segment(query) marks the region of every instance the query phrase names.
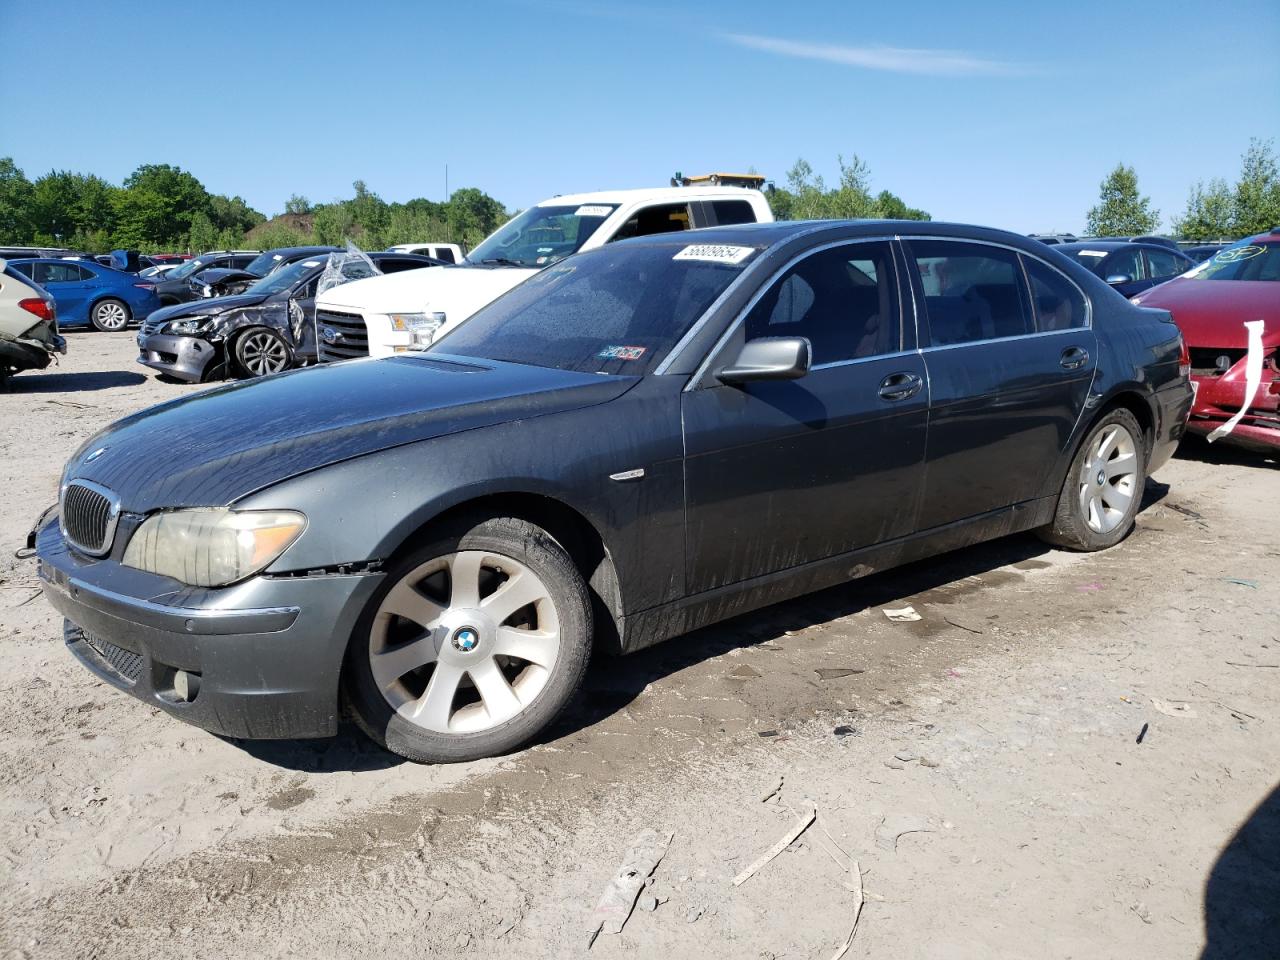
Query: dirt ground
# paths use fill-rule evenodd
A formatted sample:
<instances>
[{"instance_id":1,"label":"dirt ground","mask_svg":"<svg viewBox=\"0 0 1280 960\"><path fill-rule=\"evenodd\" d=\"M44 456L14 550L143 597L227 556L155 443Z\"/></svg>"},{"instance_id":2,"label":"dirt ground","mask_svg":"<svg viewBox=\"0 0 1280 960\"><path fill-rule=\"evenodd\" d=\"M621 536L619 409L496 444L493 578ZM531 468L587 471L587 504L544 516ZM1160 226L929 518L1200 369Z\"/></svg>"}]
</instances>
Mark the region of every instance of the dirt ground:
<instances>
[{"instance_id":1,"label":"dirt ground","mask_svg":"<svg viewBox=\"0 0 1280 960\"><path fill-rule=\"evenodd\" d=\"M1134 535L1100 555L1068 555L1021 535L857 582L682 637L631 658L596 663L576 708L540 743L503 759L439 768L400 763L347 729L333 742L228 742L171 719L95 679L64 650L59 620L38 593L33 562L12 557L40 509L54 500L61 464L95 430L137 408L201 388L159 383L133 362L132 334L71 333L69 354L55 371L21 375L0 399L0 471L7 500L0 523L0 705L0 957L592 957L833 958L855 921L855 860L866 900L848 958L1280 957L1280 540L1276 540L1280 474L1275 460L1200 444L1185 450L1150 483ZM636 836L647 827L673 838L648 890L621 934L602 933L588 951L594 906ZM731 882L813 807L817 822L744 884ZM891 623L882 610L912 604L919 622Z\"/></svg>"}]
</instances>

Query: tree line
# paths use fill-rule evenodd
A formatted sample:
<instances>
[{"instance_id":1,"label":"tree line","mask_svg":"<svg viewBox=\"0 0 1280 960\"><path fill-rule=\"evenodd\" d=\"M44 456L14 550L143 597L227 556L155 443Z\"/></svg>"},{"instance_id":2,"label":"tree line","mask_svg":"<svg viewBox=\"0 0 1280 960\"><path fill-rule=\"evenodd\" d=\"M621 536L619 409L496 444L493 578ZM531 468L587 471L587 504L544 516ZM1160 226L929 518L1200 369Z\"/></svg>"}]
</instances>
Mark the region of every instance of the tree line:
<instances>
[{"instance_id":1,"label":"tree line","mask_svg":"<svg viewBox=\"0 0 1280 960\"><path fill-rule=\"evenodd\" d=\"M1184 212L1171 218L1173 233L1183 239L1204 241L1239 238L1268 231L1280 224L1280 167L1272 141L1253 138L1242 157L1239 178L1232 184L1221 178L1197 182L1191 188ZM1101 184L1099 203L1088 211L1085 230L1091 236L1130 236L1156 233L1160 224L1160 212L1153 208L1149 197L1141 195L1135 168L1120 163L1108 174Z\"/></svg>"}]
</instances>

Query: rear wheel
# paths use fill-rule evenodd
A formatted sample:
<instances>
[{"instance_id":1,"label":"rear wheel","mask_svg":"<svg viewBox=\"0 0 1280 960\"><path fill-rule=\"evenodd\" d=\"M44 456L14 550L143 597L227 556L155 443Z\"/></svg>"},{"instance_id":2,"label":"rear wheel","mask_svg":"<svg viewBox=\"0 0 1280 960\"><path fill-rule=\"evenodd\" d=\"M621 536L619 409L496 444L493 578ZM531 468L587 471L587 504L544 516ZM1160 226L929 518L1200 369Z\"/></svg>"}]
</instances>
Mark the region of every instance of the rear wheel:
<instances>
[{"instance_id":1,"label":"rear wheel","mask_svg":"<svg viewBox=\"0 0 1280 960\"><path fill-rule=\"evenodd\" d=\"M292 366L292 353L284 340L277 332L264 328L251 328L238 336L235 341L234 349L237 371L241 377L257 377L280 372Z\"/></svg>"},{"instance_id":2,"label":"rear wheel","mask_svg":"<svg viewBox=\"0 0 1280 960\"><path fill-rule=\"evenodd\" d=\"M515 518L494 518L471 524L416 551L394 565L357 624L348 653L344 679L346 699L355 720L371 738L401 756L424 762L454 762L490 756L515 748L532 738L558 715L580 686L589 659L592 630L591 607L584 581L561 546L539 527Z\"/></svg>"},{"instance_id":3,"label":"rear wheel","mask_svg":"<svg viewBox=\"0 0 1280 960\"><path fill-rule=\"evenodd\" d=\"M119 300L108 298L100 301L93 306L90 316L91 325L97 330L104 332L116 332L126 328L131 319L131 313L127 305Z\"/></svg>"},{"instance_id":4,"label":"rear wheel","mask_svg":"<svg viewBox=\"0 0 1280 960\"><path fill-rule=\"evenodd\" d=\"M1146 454L1143 431L1132 413L1122 407L1105 414L1090 431L1073 460L1063 485L1053 523L1037 532L1043 539L1055 545L1082 551L1094 551L1114 546L1132 530L1145 482Z\"/></svg>"}]
</instances>

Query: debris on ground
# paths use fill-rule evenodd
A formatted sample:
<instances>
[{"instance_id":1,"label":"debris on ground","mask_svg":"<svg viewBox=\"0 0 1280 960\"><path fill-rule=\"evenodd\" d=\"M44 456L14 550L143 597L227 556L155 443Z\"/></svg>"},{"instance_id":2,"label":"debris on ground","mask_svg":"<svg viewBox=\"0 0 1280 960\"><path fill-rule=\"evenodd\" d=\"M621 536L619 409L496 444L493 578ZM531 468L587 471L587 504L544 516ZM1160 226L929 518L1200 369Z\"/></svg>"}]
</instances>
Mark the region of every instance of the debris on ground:
<instances>
[{"instance_id":1,"label":"debris on ground","mask_svg":"<svg viewBox=\"0 0 1280 960\"><path fill-rule=\"evenodd\" d=\"M838 737L845 737L857 734L857 730L853 726L847 725L838 725L833 730L833 734Z\"/></svg>"},{"instance_id":2,"label":"debris on ground","mask_svg":"<svg viewBox=\"0 0 1280 960\"><path fill-rule=\"evenodd\" d=\"M875 832L877 846L894 853L899 838L907 833L926 832L933 832L927 820L915 816L899 814L883 817Z\"/></svg>"},{"instance_id":3,"label":"debris on ground","mask_svg":"<svg viewBox=\"0 0 1280 960\"><path fill-rule=\"evenodd\" d=\"M1137 736L1136 741L1137 744L1142 744L1149 729L1149 724L1144 722Z\"/></svg>"},{"instance_id":4,"label":"debris on ground","mask_svg":"<svg viewBox=\"0 0 1280 960\"><path fill-rule=\"evenodd\" d=\"M1199 714L1185 702L1173 702L1165 701L1155 697L1150 697L1152 706L1161 713L1173 717L1196 718Z\"/></svg>"},{"instance_id":5,"label":"debris on ground","mask_svg":"<svg viewBox=\"0 0 1280 960\"><path fill-rule=\"evenodd\" d=\"M789 846L816 820L816 808L810 807L807 812L801 815L795 825L767 851L731 881L735 887L741 885Z\"/></svg>"},{"instance_id":6,"label":"debris on ground","mask_svg":"<svg viewBox=\"0 0 1280 960\"><path fill-rule=\"evenodd\" d=\"M852 944L857 931L861 912L865 903L865 898L863 888L859 863L855 859L852 863L849 871L854 887L853 919L849 933L845 940L832 956L831 960L840 960L846 955Z\"/></svg>"},{"instance_id":7,"label":"debris on ground","mask_svg":"<svg viewBox=\"0 0 1280 960\"><path fill-rule=\"evenodd\" d=\"M779 777L777 784L765 793L761 800L762 804L767 802L780 794L783 788L784 781L784 777Z\"/></svg>"},{"instance_id":8,"label":"debris on ground","mask_svg":"<svg viewBox=\"0 0 1280 960\"><path fill-rule=\"evenodd\" d=\"M695 923L699 918L705 914L706 910L705 905L697 905L686 911L685 919L687 923Z\"/></svg>"},{"instance_id":9,"label":"debris on ground","mask_svg":"<svg viewBox=\"0 0 1280 960\"><path fill-rule=\"evenodd\" d=\"M817 668L815 671L819 679L824 681L834 679L838 679L849 676L863 674L866 670L857 668Z\"/></svg>"},{"instance_id":10,"label":"debris on ground","mask_svg":"<svg viewBox=\"0 0 1280 960\"><path fill-rule=\"evenodd\" d=\"M1223 582L1246 587L1257 590L1259 585L1258 581L1254 580L1234 577L1221 578Z\"/></svg>"},{"instance_id":11,"label":"debris on ground","mask_svg":"<svg viewBox=\"0 0 1280 960\"><path fill-rule=\"evenodd\" d=\"M607 886L593 913L593 923L588 943L589 949L602 930L619 935L634 908L637 899L647 880L664 857L674 834L668 834L664 840L653 829L645 829L633 841L616 873Z\"/></svg>"},{"instance_id":12,"label":"debris on ground","mask_svg":"<svg viewBox=\"0 0 1280 960\"><path fill-rule=\"evenodd\" d=\"M883 612L890 621L895 622L913 622L922 620L921 615L915 610L913 606L909 605L899 609L884 608Z\"/></svg>"},{"instance_id":13,"label":"debris on ground","mask_svg":"<svg viewBox=\"0 0 1280 960\"><path fill-rule=\"evenodd\" d=\"M944 621L952 626L971 633L980 635L984 633L982 629L971 626L964 623L948 617L944 617Z\"/></svg>"},{"instance_id":14,"label":"debris on ground","mask_svg":"<svg viewBox=\"0 0 1280 960\"><path fill-rule=\"evenodd\" d=\"M727 677L732 680L743 681L761 678L763 675L749 665L743 664L735 668Z\"/></svg>"}]
</instances>

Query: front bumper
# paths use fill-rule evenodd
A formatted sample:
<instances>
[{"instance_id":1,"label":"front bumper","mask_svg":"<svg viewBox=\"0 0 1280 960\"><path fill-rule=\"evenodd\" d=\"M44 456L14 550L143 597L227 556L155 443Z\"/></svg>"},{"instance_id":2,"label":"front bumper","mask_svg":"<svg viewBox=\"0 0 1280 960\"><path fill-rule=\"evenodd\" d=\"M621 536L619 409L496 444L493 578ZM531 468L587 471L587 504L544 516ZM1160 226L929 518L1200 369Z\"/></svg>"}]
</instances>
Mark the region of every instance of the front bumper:
<instances>
[{"instance_id":1,"label":"front bumper","mask_svg":"<svg viewBox=\"0 0 1280 960\"><path fill-rule=\"evenodd\" d=\"M1221 375L1206 374L1194 375L1195 399L1188 425L1189 432L1205 436L1228 421L1246 403L1245 360L1240 361ZM1272 364L1265 363L1262 380L1243 418L1221 442L1256 449L1274 450L1280 447L1280 375Z\"/></svg>"},{"instance_id":2,"label":"front bumper","mask_svg":"<svg viewBox=\"0 0 1280 960\"><path fill-rule=\"evenodd\" d=\"M140 332L137 337L139 352L137 361L141 364L181 380L197 383L202 382L208 370L219 361L221 347L198 337L161 334L147 334Z\"/></svg>"},{"instance_id":3,"label":"front bumper","mask_svg":"<svg viewBox=\"0 0 1280 960\"><path fill-rule=\"evenodd\" d=\"M285 577L256 577L234 587L212 590L177 587L170 580L123 566L114 560L88 561L68 548L55 520L46 522L36 534L40 581L46 598L66 620L63 637L70 651L101 679L183 721L224 736L248 739L331 737L337 730L339 679L347 642L358 616L383 576L379 572Z\"/></svg>"}]
</instances>

